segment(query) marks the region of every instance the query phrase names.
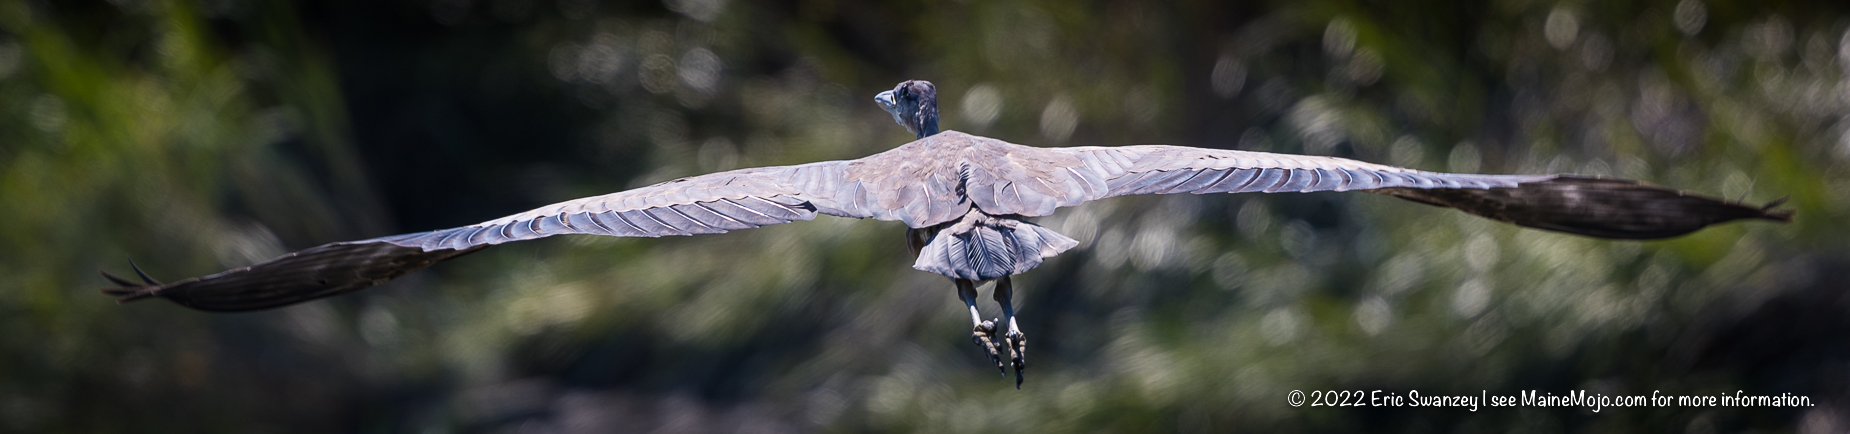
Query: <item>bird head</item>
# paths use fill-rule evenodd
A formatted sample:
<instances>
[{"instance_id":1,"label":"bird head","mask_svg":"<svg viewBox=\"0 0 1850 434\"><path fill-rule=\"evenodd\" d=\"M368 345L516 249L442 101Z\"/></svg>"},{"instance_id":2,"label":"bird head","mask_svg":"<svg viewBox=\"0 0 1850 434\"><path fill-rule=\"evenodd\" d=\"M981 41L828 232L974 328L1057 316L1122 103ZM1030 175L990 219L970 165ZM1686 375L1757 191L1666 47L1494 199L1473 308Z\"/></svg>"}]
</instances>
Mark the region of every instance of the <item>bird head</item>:
<instances>
[{"instance_id":1,"label":"bird head","mask_svg":"<svg viewBox=\"0 0 1850 434\"><path fill-rule=\"evenodd\" d=\"M920 80L912 80L900 83L893 90L882 92L876 96L875 100L882 108L891 114L896 122L921 139L939 133L935 86L931 82Z\"/></svg>"}]
</instances>

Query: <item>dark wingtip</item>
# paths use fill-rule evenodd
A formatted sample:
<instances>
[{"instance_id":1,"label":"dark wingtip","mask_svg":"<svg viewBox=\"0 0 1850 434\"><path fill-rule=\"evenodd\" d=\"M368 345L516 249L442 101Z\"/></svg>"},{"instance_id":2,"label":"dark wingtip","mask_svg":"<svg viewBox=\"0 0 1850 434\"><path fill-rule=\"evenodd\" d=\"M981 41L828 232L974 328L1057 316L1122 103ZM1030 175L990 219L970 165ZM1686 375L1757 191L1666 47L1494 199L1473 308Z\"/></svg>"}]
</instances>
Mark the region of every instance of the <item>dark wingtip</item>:
<instances>
[{"instance_id":1,"label":"dark wingtip","mask_svg":"<svg viewBox=\"0 0 1850 434\"><path fill-rule=\"evenodd\" d=\"M103 277L118 285L129 287L138 286L140 285L133 282L111 274L103 270L99 269L98 272ZM115 289L120 289L118 288L104 288L105 292Z\"/></svg>"},{"instance_id":2,"label":"dark wingtip","mask_svg":"<svg viewBox=\"0 0 1850 434\"><path fill-rule=\"evenodd\" d=\"M116 302L121 304L151 297L154 291L159 288L159 284L151 285L139 284L101 270L98 270L101 275L112 282L122 286L103 288L99 290L104 295L117 297Z\"/></svg>"},{"instance_id":3,"label":"dark wingtip","mask_svg":"<svg viewBox=\"0 0 1850 434\"><path fill-rule=\"evenodd\" d=\"M1380 189L1386 193L1408 200L1457 209L1476 215L1522 226L1599 238L1642 240L1676 237L1713 225L1741 219L1752 219L1790 222L1794 211L1773 209L1786 201L1782 198L1763 205L1721 199L1631 180L1567 175L1559 175L1542 181L1524 182L1515 187L1482 190L1437 188L1433 189L1397 188Z\"/></svg>"},{"instance_id":4,"label":"dark wingtip","mask_svg":"<svg viewBox=\"0 0 1850 434\"><path fill-rule=\"evenodd\" d=\"M163 284L152 278L141 269L130 258L129 262L134 272L144 281L148 284L158 286Z\"/></svg>"},{"instance_id":5,"label":"dark wingtip","mask_svg":"<svg viewBox=\"0 0 1850 434\"><path fill-rule=\"evenodd\" d=\"M1791 222L1795 210L1773 209L1784 204L1789 200L1790 196L1785 196L1769 202L1759 208L1763 213L1762 218L1783 222Z\"/></svg>"}]
</instances>

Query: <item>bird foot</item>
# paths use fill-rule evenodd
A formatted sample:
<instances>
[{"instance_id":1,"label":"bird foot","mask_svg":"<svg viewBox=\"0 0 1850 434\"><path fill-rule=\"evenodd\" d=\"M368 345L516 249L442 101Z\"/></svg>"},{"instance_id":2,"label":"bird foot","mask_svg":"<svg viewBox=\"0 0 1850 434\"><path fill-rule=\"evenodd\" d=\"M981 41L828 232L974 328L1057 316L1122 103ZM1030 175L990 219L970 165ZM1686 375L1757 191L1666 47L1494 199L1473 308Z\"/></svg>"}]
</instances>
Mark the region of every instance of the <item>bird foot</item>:
<instances>
[{"instance_id":1,"label":"bird foot","mask_svg":"<svg viewBox=\"0 0 1850 434\"><path fill-rule=\"evenodd\" d=\"M986 320L976 325L973 329L972 338L973 342L981 347L996 366L1003 376L1008 374L1002 360L998 348L998 343L995 334L997 330L996 325L996 321L990 320Z\"/></svg>"},{"instance_id":2,"label":"bird foot","mask_svg":"<svg viewBox=\"0 0 1850 434\"><path fill-rule=\"evenodd\" d=\"M1027 345L1027 341L1024 334L1017 331L1006 333L1005 337L1011 353L1011 363L1014 369L1016 376L1016 386L1019 390L1024 379L1023 374L1025 367L1025 353Z\"/></svg>"}]
</instances>

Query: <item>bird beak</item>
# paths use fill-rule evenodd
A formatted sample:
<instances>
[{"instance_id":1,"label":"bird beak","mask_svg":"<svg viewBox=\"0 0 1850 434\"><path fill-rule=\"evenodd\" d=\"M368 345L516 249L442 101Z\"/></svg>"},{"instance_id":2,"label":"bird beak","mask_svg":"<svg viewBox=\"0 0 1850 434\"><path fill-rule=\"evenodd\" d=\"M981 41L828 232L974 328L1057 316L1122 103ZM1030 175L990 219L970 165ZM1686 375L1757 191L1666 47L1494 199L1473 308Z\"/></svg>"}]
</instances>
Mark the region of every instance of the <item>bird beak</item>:
<instances>
[{"instance_id":1,"label":"bird beak","mask_svg":"<svg viewBox=\"0 0 1850 434\"><path fill-rule=\"evenodd\" d=\"M876 95L875 100L883 109L893 116L895 122L906 128L910 132L916 133L915 127L907 123L904 115L900 112L900 108L897 104L893 91L889 90L880 93Z\"/></svg>"},{"instance_id":2,"label":"bird beak","mask_svg":"<svg viewBox=\"0 0 1850 434\"><path fill-rule=\"evenodd\" d=\"M895 111L897 109L893 91L889 90L887 91L883 91L876 95L875 100L884 110L891 112Z\"/></svg>"}]
</instances>

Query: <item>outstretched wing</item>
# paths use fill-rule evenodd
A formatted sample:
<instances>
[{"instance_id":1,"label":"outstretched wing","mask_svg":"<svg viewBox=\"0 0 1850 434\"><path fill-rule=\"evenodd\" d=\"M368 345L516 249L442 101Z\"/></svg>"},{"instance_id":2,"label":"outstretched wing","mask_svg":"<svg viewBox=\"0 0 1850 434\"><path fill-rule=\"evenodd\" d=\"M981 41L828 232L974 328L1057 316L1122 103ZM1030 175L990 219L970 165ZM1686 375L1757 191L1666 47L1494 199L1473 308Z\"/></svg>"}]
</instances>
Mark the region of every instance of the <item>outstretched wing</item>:
<instances>
[{"instance_id":1,"label":"outstretched wing","mask_svg":"<svg viewBox=\"0 0 1850 434\"><path fill-rule=\"evenodd\" d=\"M1012 182L1008 185L1054 185L1045 189L1059 194L1022 194L1035 188L998 188L992 198L974 197L979 207L1032 216L1049 214L1054 207L1100 198L1132 194L1348 191L1362 190L1460 210L1476 215L1528 227L1606 238L1633 239L1663 238L1688 233L1711 224L1746 218L1788 221L1791 212L1770 209L1774 204L1756 207L1629 180L1567 175L1490 175L1429 172L1338 158L1155 145L1118 147L1030 148L1009 153L1010 165L1045 182Z\"/></svg>"},{"instance_id":2,"label":"outstretched wing","mask_svg":"<svg viewBox=\"0 0 1850 434\"><path fill-rule=\"evenodd\" d=\"M119 286L102 290L124 302L158 296L192 308L215 311L238 311L271 308L354 291L373 286L439 262L502 243L563 234L585 234L630 237L707 234L813 219L817 213L849 217L872 217L857 207L845 211L835 200L831 179L840 179L846 160L791 166L743 169L674 180L628 191L558 203L515 215L465 227L321 245L255 265L211 275L162 284L142 274L143 284L103 274Z\"/></svg>"}]
</instances>

